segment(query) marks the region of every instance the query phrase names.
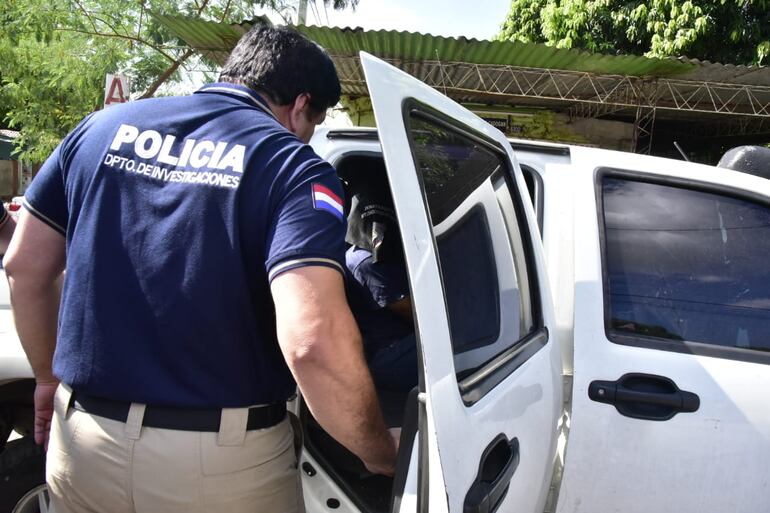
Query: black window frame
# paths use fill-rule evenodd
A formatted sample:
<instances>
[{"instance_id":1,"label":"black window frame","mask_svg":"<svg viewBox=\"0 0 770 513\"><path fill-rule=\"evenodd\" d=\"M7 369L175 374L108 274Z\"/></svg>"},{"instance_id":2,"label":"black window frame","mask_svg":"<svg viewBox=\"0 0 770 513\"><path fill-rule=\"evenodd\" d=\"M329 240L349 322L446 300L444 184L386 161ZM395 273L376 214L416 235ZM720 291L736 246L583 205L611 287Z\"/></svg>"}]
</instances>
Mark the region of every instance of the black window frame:
<instances>
[{"instance_id":1,"label":"black window frame","mask_svg":"<svg viewBox=\"0 0 770 513\"><path fill-rule=\"evenodd\" d=\"M433 224L424 181L419 169L416 147L412 134L411 116L415 115L471 140L500 157L503 176L510 191L524 250L527 276L529 283L532 326L530 333L480 366L472 373L458 381L458 390L465 406L470 407L479 401L547 344L549 340L549 334L544 320L542 298L540 287L540 274L535 257L533 241L540 240L540 233L535 238L530 232L525 211L521 202L522 195L516 183L513 169L504 147L500 143L444 114L436 109L413 98L406 98L402 104L402 116L411 155L421 192L426 217L430 223L432 244L440 277L445 311L449 312L437 243L433 230ZM451 330L451 319L447 316L447 322ZM419 326L416 326L416 332L419 338Z\"/></svg>"},{"instance_id":2,"label":"black window frame","mask_svg":"<svg viewBox=\"0 0 770 513\"><path fill-rule=\"evenodd\" d=\"M528 190L530 198L532 202L536 217L541 240L543 236L544 204L545 198L544 182L541 175L537 172L535 168L527 164L518 163L528 187L530 186L528 178L532 181L532 190Z\"/></svg>"},{"instance_id":3,"label":"black window frame","mask_svg":"<svg viewBox=\"0 0 770 513\"><path fill-rule=\"evenodd\" d=\"M661 175L610 167L597 167L595 171L594 185L596 202L602 276L603 302L603 320L605 335L610 342L620 345L702 356L713 357L752 363L770 364L770 353L754 349L733 347L683 340L673 340L647 335L620 333L614 330L611 325L611 308L604 205L603 181L606 177L690 190L690 191L722 195L730 198L757 204L770 209L770 199L760 194L726 185L695 181L679 177Z\"/></svg>"}]
</instances>

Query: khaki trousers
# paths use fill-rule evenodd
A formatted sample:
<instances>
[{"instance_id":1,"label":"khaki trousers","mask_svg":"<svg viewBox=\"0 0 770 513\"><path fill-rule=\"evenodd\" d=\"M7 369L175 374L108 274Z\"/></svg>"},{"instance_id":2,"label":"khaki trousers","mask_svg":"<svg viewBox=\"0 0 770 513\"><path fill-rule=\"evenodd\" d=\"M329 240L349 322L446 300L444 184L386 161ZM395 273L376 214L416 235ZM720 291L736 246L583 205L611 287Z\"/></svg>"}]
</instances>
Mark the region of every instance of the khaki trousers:
<instances>
[{"instance_id":1,"label":"khaki trousers","mask_svg":"<svg viewBox=\"0 0 770 513\"><path fill-rule=\"evenodd\" d=\"M125 423L88 414L69 407L71 391L60 385L55 398L55 410L47 456L46 478L55 513L264 513L304 513L301 484L294 451L292 431L288 419L268 429L246 431L246 409L223 409L220 432L216 433L169 430L142 426L144 405L133 403Z\"/></svg>"}]
</instances>

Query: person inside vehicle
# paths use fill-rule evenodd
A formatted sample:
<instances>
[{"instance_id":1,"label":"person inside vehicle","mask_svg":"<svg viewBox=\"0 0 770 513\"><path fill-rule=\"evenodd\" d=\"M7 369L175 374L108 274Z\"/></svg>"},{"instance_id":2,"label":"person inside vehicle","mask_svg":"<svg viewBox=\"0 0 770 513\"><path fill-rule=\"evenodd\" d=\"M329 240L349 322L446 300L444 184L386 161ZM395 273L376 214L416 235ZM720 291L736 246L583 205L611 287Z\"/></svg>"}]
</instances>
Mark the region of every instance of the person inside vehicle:
<instances>
[{"instance_id":1,"label":"person inside vehicle","mask_svg":"<svg viewBox=\"0 0 770 513\"><path fill-rule=\"evenodd\" d=\"M417 385L417 358L412 306L400 233L389 188L384 173L367 173L367 180L350 184L351 205L346 240L351 245L346 253L346 263L348 270L348 300L363 337L365 356L377 389L406 393Z\"/></svg>"}]
</instances>

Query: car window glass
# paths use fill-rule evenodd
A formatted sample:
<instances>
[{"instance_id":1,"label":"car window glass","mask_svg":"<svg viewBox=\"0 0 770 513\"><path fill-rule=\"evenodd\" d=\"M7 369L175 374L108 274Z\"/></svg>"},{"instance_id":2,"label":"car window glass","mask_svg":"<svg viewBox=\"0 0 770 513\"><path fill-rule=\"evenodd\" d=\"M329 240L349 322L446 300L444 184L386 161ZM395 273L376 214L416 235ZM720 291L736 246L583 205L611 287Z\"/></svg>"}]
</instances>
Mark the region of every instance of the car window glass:
<instances>
[{"instance_id":1,"label":"car window glass","mask_svg":"<svg viewBox=\"0 0 770 513\"><path fill-rule=\"evenodd\" d=\"M517 343L533 329L530 290L522 241L511 192L504 177L506 162L504 154L499 154L459 132L414 113L410 119L410 129L417 168L423 184L436 241L458 379L473 373L496 356Z\"/></svg>"},{"instance_id":2,"label":"car window glass","mask_svg":"<svg viewBox=\"0 0 770 513\"><path fill-rule=\"evenodd\" d=\"M613 333L769 351L770 345L770 268L766 261L770 252L770 207L730 196L678 187L606 176L602 180L606 249L606 262L609 297L609 329Z\"/></svg>"},{"instance_id":3,"label":"car window glass","mask_svg":"<svg viewBox=\"0 0 770 513\"><path fill-rule=\"evenodd\" d=\"M483 209L477 206L469 211L464 218L455 223L446 231L437 236L437 243L444 286L451 323L453 351L457 354L495 342L500 331L498 289L496 263L491 245L487 218ZM474 265L469 267L469 257L473 259Z\"/></svg>"}]
</instances>

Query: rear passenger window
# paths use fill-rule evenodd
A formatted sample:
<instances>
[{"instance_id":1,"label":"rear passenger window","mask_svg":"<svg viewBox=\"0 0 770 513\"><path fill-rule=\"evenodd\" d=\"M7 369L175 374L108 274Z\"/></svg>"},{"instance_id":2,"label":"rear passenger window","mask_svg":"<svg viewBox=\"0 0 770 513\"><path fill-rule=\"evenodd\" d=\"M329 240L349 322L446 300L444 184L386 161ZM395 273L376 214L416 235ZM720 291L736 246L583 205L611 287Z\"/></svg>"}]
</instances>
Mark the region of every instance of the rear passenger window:
<instances>
[{"instance_id":1,"label":"rear passenger window","mask_svg":"<svg viewBox=\"0 0 770 513\"><path fill-rule=\"evenodd\" d=\"M754 202L722 194L610 176L603 176L602 188L605 229L605 252L610 334L692 342L762 351L770 351L770 208Z\"/></svg>"},{"instance_id":2,"label":"rear passenger window","mask_svg":"<svg viewBox=\"0 0 770 513\"><path fill-rule=\"evenodd\" d=\"M447 305L457 379L461 380L481 369L492 360L523 341L527 336L542 325L536 303L532 296L535 277L528 266L528 251L524 244L528 237L524 222L516 206L516 197L507 178L507 160L504 154L437 120L413 112L408 120L417 169L423 184L437 247L445 300Z\"/></svg>"}]
</instances>

